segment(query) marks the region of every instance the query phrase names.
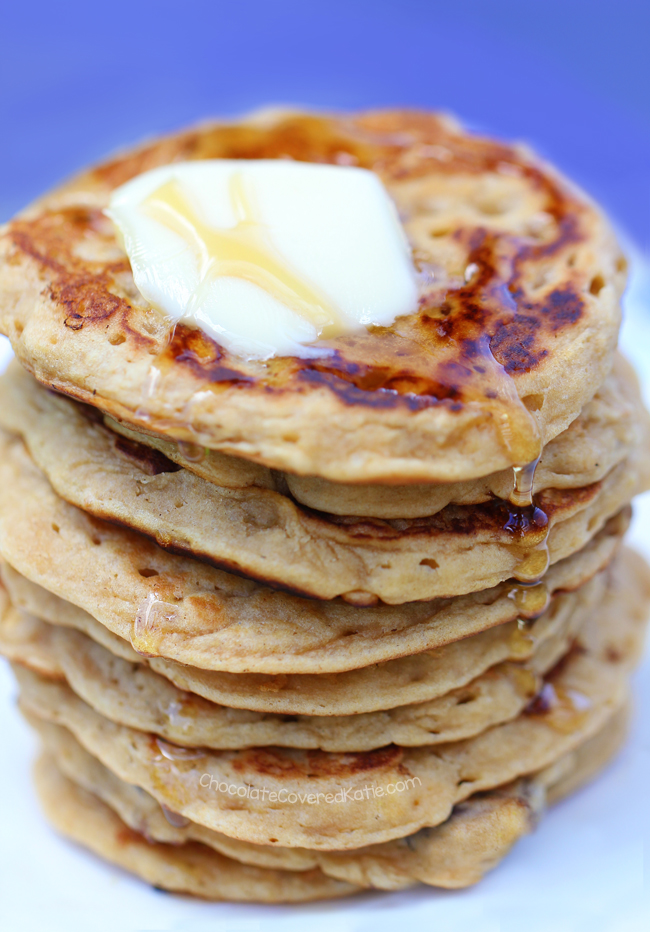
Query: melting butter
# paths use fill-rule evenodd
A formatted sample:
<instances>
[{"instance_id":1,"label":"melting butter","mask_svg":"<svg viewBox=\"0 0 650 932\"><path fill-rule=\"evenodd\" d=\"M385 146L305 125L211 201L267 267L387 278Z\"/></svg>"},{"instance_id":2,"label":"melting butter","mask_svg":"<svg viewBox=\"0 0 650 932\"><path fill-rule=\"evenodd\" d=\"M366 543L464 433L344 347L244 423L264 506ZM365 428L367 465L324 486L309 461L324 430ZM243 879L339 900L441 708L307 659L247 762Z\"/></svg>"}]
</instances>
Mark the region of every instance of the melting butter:
<instances>
[{"instance_id":1,"label":"melting butter","mask_svg":"<svg viewBox=\"0 0 650 932\"><path fill-rule=\"evenodd\" d=\"M318 338L331 338L372 325L391 325L396 317L417 310L416 278L408 246L394 207L378 177L365 169L274 160L209 160L164 166L138 176L114 192L107 213L116 225L132 265L135 282L145 299L175 320L182 319L201 328L232 352L250 358L268 358L275 355L313 356L318 352L313 345Z\"/></svg>"}]
</instances>

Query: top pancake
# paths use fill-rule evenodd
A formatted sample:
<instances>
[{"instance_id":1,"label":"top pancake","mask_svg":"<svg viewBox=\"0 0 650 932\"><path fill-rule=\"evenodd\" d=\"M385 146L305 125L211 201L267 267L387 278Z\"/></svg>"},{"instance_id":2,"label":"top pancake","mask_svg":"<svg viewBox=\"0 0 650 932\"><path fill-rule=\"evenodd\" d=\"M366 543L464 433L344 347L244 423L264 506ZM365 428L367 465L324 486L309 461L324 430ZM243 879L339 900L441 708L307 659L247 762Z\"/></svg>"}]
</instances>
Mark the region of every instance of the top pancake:
<instances>
[{"instance_id":1,"label":"top pancake","mask_svg":"<svg viewBox=\"0 0 650 932\"><path fill-rule=\"evenodd\" d=\"M82 400L135 427L243 457L276 469L343 482L403 482L462 481L535 460L541 447L570 424L606 377L617 335L625 262L606 223L593 206L524 150L467 134L445 117L409 112L383 112L341 117L276 112L259 115L243 123L206 126L157 141L112 159L41 200L8 225L0 241L0 329L9 336L19 358L42 382ZM420 295L418 312L397 319L394 325L322 342L323 356L308 360L289 357L250 362L232 356L202 332L177 325L150 307L135 288L128 261L103 210L113 189L139 173L170 161L218 157L235 158L288 157L306 161L357 164L376 171L397 203L418 269Z\"/></svg>"}]
</instances>

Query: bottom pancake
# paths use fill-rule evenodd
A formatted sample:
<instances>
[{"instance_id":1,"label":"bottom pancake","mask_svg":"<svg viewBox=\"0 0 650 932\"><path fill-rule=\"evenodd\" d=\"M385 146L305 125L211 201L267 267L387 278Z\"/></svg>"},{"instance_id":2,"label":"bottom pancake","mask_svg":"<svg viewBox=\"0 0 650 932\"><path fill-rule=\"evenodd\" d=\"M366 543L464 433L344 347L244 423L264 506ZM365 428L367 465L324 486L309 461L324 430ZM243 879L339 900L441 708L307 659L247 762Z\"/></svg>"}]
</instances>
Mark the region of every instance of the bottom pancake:
<instances>
[{"instance_id":1,"label":"bottom pancake","mask_svg":"<svg viewBox=\"0 0 650 932\"><path fill-rule=\"evenodd\" d=\"M102 857L134 873L154 886L176 892L188 893L211 900L256 901L268 903L297 902L342 896L355 892L355 887L328 877L317 868L302 873L258 868L232 860L201 844L192 842L179 846L151 843L142 835L132 830L107 806L98 798L64 776L50 757L44 756L36 763L35 778L39 798L49 820L61 833L80 843Z\"/></svg>"},{"instance_id":2,"label":"bottom pancake","mask_svg":"<svg viewBox=\"0 0 650 932\"><path fill-rule=\"evenodd\" d=\"M37 789L47 816L59 831L158 887L214 899L268 902L292 902L348 895L360 887L398 890L419 883L455 889L473 884L500 862L517 840L532 829L546 801L554 801L591 779L611 758L625 738L627 711L625 707L603 729L553 766L529 778L469 799L455 808L447 822L405 838L351 852L315 852L302 849L278 849L240 843L191 822L182 824L172 812L166 814L151 796L117 778L79 745L66 729L40 722L37 727L48 749L36 766Z\"/></svg>"}]
</instances>

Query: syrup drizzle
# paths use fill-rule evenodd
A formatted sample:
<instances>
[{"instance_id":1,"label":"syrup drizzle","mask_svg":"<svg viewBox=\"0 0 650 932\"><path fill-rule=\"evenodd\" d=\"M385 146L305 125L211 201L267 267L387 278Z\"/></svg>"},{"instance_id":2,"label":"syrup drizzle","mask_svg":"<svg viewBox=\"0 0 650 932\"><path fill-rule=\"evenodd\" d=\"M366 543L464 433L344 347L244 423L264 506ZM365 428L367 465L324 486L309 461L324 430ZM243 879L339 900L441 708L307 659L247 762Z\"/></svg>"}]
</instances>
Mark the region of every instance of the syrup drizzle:
<instances>
[{"instance_id":1,"label":"syrup drizzle","mask_svg":"<svg viewBox=\"0 0 650 932\"><path fill-rule=\"evenodd\" d=\"M541 582L533 586L515 585L507 595L515 602L519 615L512 627L509 637L509 647L511 659L520 660L528 660L532 655L538 639L536 633L536 622L549 606L551 597L546 585Z\"/></svg>"},{"instance_id":2,"label":"syrup drizzle","mask_svg":"<svg viewBox=\"0 0 650 932\"><path fill-rule=\"evenodd\" d=\"M172 700L160 709L163 713L171 726L184 732L188 732L192 727L194 720L194 716L186 714L188 708L187 704L182 698Z\"/></svg>"},{"instance_id":3,"label":"syrup drizzle","mask_svg":"<svg viewBox=\"0 0 650 932\"><path fill-rule=\"evenodd\" d=\"M543 582L539 582L526 586L520 584L516 586L508 593L508 597L514 601L520 614L520 621L522 625L539 617L547 608L550 602L550 595L546 586Z\"/></svg>"},{"instance_id":4,"label":"syrup drizzle","mask_svg":"<svg viewBox=\"0 0 650 932\"><path fill-rule=\"evenodd\" d=\"M530 659L534 651L536 640L530 631L530 626L519 618L517 622L513 627L508 639L509 659L515 661L525 661Z\"/></svg>"},{"instance_id":5,"label":"syrup drizzle","mask_svg":"<svg viewBox=\"0 0 650 932\"><path fill-rule=\"evenodd\" d=\"M541 455L523 467L513 467L513 488L510 499L514 506L510 511L504 529L519 535L517 543L509 545L519 560L512 574L517 582L507 595L515 602L519 612L517 631L523 649L532 636L528 632L531 622L545 612L550 602L550 594L542 579L549 567L550 559L548 545L549 519L545 512L534 503L534 477Z\"/></svg>"},{"instance_id":6,"label":"syrup drizzle","mask_svg":"<svg viewBox=\"0 0 650 932\"><path fill-rule=\"evenodd\" d=\"M135 416L139 421L147 423L152 420L149 410L148 402L155 397L162 396L163 393L162 384L163 373L159 365L152 363L149 368L147 375L142 385L141 398L141 403L135 412Z\"/></svg>"},{"instance_id":7,"label":"syrup drizzle","mask_svg":"<svg viewBox=\"0 0 650 932\"><path fill-rule=\"evenodd\" d=\"M535 473L541 456L540 456L523 466L514 466L513 471L514 477L513 488L510 499L513 504L523 507L529 507L533 505L533 493Z\"/></svg>"},{"instance_id":8,"label":"syrup drizzle","mask_svg":"<svg viewBox=\"0 0 650 932\"><path fill-rule=\"evenodd\" d=\"M166 634L166 629L169 623L174 621L176 614L175 606L159 599L155 593L150 592L140 604L137 610L131 640L131 644L135 651L144 657L156 657L161 655L160 648Z\"/></svg>"},{"instance_id":9,"label":"syrup drizzle","mask_svg":"<svg viewBox=\"0 0 650 932\"><path fill-rule=\"evenodd\" d=\"M519 538L516 543L510 545L519 559L512 576L521 584L515 588L515 600L525 601L526 595L523 587L530 587L531 592L537 587L549 567L550 559L548 546L549 520L548 515L534 502L534 477L540 455L523 467L513 467L513 488L510 498L515 507L511 509L504 530L508 531ZM537 598L543 601L541 594Z\"/></svg>"}]
</instances>

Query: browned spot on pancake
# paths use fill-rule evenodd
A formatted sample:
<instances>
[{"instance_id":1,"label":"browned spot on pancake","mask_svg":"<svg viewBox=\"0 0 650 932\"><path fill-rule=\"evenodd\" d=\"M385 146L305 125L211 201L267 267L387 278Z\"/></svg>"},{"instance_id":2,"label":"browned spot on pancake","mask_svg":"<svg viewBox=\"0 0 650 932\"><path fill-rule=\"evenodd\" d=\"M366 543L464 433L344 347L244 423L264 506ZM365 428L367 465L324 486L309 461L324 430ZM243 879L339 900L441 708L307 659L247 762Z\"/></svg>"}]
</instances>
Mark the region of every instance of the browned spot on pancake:
<instances>
[{"instance_id":1,"label":"browned spot on pancake","mask_svg":"<svg viewBox=\"0 0 650 932\"><path fill-rule=\"evenodd\" d=\"M168 459L164 454L153 448L119 435L115 435L115 448L125 455L137 465L141 470L149 475L155 475L180 471L182 467Z\"/></svg>"},{"instance_id":2,"label":"browned spot on pancake","mask_svg":"<svg viewBox=\"0 0 650 932\"><path fill-rule=\"evenodd\" d=\"M509 373L528 372L549 355L545 345L548 335L579 320L584 302L570 284L537 301L525 300L525 291L518 285L519 275L516 249L505 235L498 236L481 229L458 230L457 238L468 241L468 263L478 269L468 284L454 290L429 294L421 299L419 313L398 319L392 327L373 327L364 332L321 343L325 354L317 359L279 358L257 368L231 362L226 351L205 334L188 337L187 328L177 327L164 359L189 366L194 375L215 385L219 383L259 385L269 392L304 391L311 387L325 387L347 404L379 408L404 407L411 412L442 403L453 412L474 397L495 397L483 383L490 355Z\"/></svg>"},{"instance_id":3,"label":"browned spot on pancake","mask_svg":"<svg viewBox=\"0 0 650 932\"><path fill-rule=\"evenodd\" d=\"M540 326L545 326L548 331L555 332L578 321L584 312L584 302L571 283L561 288L556 288L538 302L520 300L516 314L511 322L500 323L491 342L491 347L495 355L508 372L527 370L547 355L547 350L542 347L536 353L533 351Z\"/></svg>"},{"instance_id":4,"label":"browned spot on pancake","mask_svg":"<svg viewBox=\"0 0 650 932\"><path fill-rule=\"evenodd\" d=\"M576 322L582 314L584 306L583 301L570 284L569 285L563 288L558 288L551 292L542 306L541 311L551 323L552 329L556 331L561 329L565 326Z\"/></svg>"},{"instance_id":5,"label":"browned spot on pancake","mask_svg":"<svg viewBox=\"0 0 650 932\"><path fill-rule=\"evenodd\" d=\"M15 246L23 252L37 260L40 265L49 269L64 280L75 273L83 279L95 272L97 281L101 281L107 269L116 270L114 262L107 266L82 260L74 251L75 246L86 237L102 238L97 231L98 220L103 217L102 211L92 208L69 207L56 210L47 210L32 220L15 220L10 225L10 233ZM117 264L122 270L125 266L125 260Z\"/></svg>"},{"instance_id":6,"label":"browned spot on pancake","mask_svg":"<svg viewBox=\"0 0 650 932\"><path fill-rule=\"evenodd\" d=\"M79 242L92 236L107 239L106 234L100 231L105 220L102 212L94 208L73 207L54 211L47 211L31 221L19 220L11 223L10 234L17 249L34 259L42 269L47 270L50 278L49 295L52 301L60 307L64 326L69 330L78 331L88 324L117 327L119 331L116 343L122 342L119 335L125 335L146 346L153 342L148 335L133 327L135 310L126 300L113 292L114 276L131 269L127 258L109 263L84 261L74 253Z\"/></svg>"},{"instance_id":7,"label":"browned spot on pancake","mask_svg":"<svg viewBox=\"0 0 650 932\"><path fill-rule=\"evenodd\" d=\"M618 649L608 644L605 651L605 656L608 662L613 664L616 663L620 663L624 658L624 654Z\"/></svg>"},{"instance_id":8,"label":"browned spot on pancake","mask_svg":"<svg viewBox=\"0 0 650 932\"><path fill-rule=\"evenodd\" d=\"M383 111L348 118L290 115L273 125L227 125L192 131L153 143L132 154L115 159L90 173L89 180L114 187L153 167L182 159L227 158L289 158L313 162L354 164L376 171L386 184L433 175L494 173L516 175L542 197L544 213L552 220L552 232L545 240L468 225L452 232L475 271L461 287L429 286L421 292L418 311L396 320L394 324L323 342L323 355L315 359L277 358L264 363L231 358L217 342L199 331L176 325L165 349L141 328L137 310L116 294L112 277L129 266L124 262L105 265L80 260L73 249L82 239L107 237L106 220L100 210L80 207L45 212L31 221L17 220L9 227L16 246L51 274L51 299L61 308L62 324L71 331L95 326L107 331L107 341L117 348L126 338L162 354L157 361L162 366L180 366L196 380L198 389L304 393L320 389L333 393L347 405L415 411L441 404L454 413L470 402L496 398L493 384L485 379L485 364L494 358L511 376L531 371L552 353L553 335L575 326L584 314L581 286L562 257L586 237L585 208L563 184L511 146L459 132L434 114ZM533 294L529 282L537 265L552 258L561 273L545 295Z\"/></svg>"},{"instance_id":9,"label":"browned spot on pancake","mask_svg":"<svg viewBox=\"0 0 650 932\"><path fill-rule=\"evenodd\" d=\"M439 403L439 399L429 393L412 391L417 384L421 387L422 382L412 375L402 374L398 380L391 375L386 386L380 384L374 389L363 388L356 384L356 380L350 371L346 373L324 371L314 366L301 368L298 374L298 382L304 385L326 387L347 404L352 405L356 404L374 408L393 408L397 405L403 405L413 412ZM372 377L381 380L382 369L374 370L367 367ZM397 383L399 388L393 387Z\"/></svg>"},{"instance_id":10,"label":"browned spot on pancake","mask_svg":"<svg viewBox=\"0 0 650 932\"><path fill-rule=\"evenodd\" d=\"M548 352L544 347L535 352L536 333L534 329L535 325L535 318L518 314L512 322L499 324L497 331L491 342L491 348L496 358L504 367L509 374L517 372L527 372L547 356Z\"/></svg>"},{"instance_id":11,"label":"browned spot on pancake","mask_svg":"<svg viewBox=\"0 0 650 932\"><path fill-rule=\"evenodd\" d=\"M218 126L180 134L173 138L157 141L126 157L116 159L94 170L95 177L115 188L136 175L155 167L174 161L215 158L250 159L290 157L299 161L336 163L342 152L358 160L372 158L377 147L349 137L344 124L330 123L327 118L300 115L283 120L273 126L233 125Z\"/></svg>"},{"instance_id":12,"label":"browned spot on pancake","mask_svg":"<svg viewBox=\"0 0 650 932\"><path fill-rule=\"evenodd\" d=\"M199 377L208 379L211 383L252 383L254 379L235 369L221 363L226 354L218 343L200 330L178 323L174 328L168 347L159 362L161 366L170 362L187 366Z\"/></svg>"},{"instance_id":13,"label":"browned spot on pancake","mask_svg":"<svg viewBox=\"0 0 650 932\"><path fill-rule=\"evenodd\" d=\"M335 754L317 750L295 754L291 754L270 748L254 749L242 752L233 762L233 768L239 772L248 772L253 771L260 774L287 778L296 777L320 778L333 777L352 777L357 774L400 767L404 753L403 749L394 745L390 745L384 748L366 752L345 754Z\"/></svg>"},{"instance_id":14,"label":"browned spot on pancake","mask_svg":"<svg viewBox=\"0 0 650 932\"><path fill-rule=\"evenodd\" d=\"M144 837L129 827L125 824L122 824L115 834L115 840L118 845L122 847L137 845L141 846L146 843Z\"/></svg>"},{"instance_id":15,"label":"browned spot on pancake","mask_svg":"<svg viewBox=\"0 0 650 932\"><path fill-rule=\"evenodd\" d=\"M547 684L543 684L540 690L530 703L525 707L524 712L530 715L544 715L552 710L554 703L554 692L548 688Z\"/></svg>"},{"instance_id":16,"label":"browned spot on pancake","mask_svg":"<svg viewBox=\"0 0 650 932\"><path fill-rule=\"evenodd\" d=\"M103 289L99 290L97 281L91 279L71 282L62 286L53 285L51 289L51 298L66 308L67 314L64 323L69 329L78 330L82 328L85 322L104 320L114 314L121 306L123 300Z\"/></svg>"}]
</instances>

